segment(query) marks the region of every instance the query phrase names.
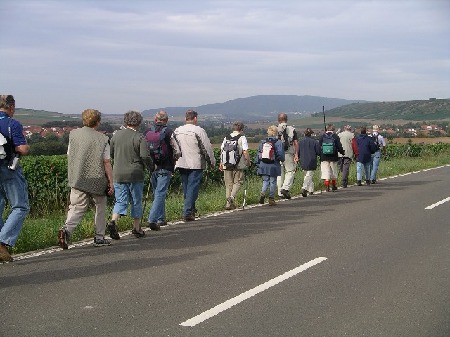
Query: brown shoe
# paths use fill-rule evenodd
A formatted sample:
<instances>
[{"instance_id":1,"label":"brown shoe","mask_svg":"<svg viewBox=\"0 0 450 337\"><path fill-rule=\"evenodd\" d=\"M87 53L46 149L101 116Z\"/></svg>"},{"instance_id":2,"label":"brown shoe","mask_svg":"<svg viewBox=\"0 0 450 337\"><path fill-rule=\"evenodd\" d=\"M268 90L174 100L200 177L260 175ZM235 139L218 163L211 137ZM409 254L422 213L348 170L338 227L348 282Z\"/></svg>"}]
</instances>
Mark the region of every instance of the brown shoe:
<instances>
[{"instance_id":1,"label":"brown shoe","mask_svg":"<svg viewBox=\"0 0 450 337\"><path fill-rule=\"evenodd\" d=\"M12 262L13 260L13 259L8 250L6 246L2 244L0 244L0 262Z\"/></svg>"},{"instance_id":2,"label":"brown shoe","mask_svg":"<svg viewBox=\"0 0 450 337\"><path fill-rule=\"evenodd\" d=\"M275 200L274 198L270 198L269 196L269 206L272 206L276 205Z\"/></svg>"}]
</instances>

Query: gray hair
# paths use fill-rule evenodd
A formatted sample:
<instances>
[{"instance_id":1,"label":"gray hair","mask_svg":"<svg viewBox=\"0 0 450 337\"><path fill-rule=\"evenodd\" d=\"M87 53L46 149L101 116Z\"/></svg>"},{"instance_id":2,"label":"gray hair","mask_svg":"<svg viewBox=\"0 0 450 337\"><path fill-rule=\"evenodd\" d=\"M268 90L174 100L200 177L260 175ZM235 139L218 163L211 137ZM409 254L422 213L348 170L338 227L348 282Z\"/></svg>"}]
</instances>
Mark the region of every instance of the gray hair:
<instances>
[{"instance_id":1,"label":"gray hair","mask_svg":"<svg viewBox=\"0 0 450 337\"><path fill-rule=\"evenodd\" d=\"M232 126L232 130L235 131L243 131L244 127L244 124L243 123L239 121L235 121Z\"/></svg>"},{"instance_id":2,"label":"gray hair","mask_svg":"<svg viewBox=\"0 0 450 337\"><path fill-rule=\"evenodd\" d=\"M161 122L167 122L168 120L168 115L166 111L162 110L160 110L160 111L156 113L155 118L156 121Z\"/></svg>"},{"instance_id":3,"label":"gray hair","mask_svg":"<svg viewBox=\"0 0 450 337\"><path fill-rule=\"evenodd\" d=\"M128 112L124 114L124 124L128 126L139 126L142 122L143 119L142 114L136 111L128 111Z\"/></svg>"}]
</instances>

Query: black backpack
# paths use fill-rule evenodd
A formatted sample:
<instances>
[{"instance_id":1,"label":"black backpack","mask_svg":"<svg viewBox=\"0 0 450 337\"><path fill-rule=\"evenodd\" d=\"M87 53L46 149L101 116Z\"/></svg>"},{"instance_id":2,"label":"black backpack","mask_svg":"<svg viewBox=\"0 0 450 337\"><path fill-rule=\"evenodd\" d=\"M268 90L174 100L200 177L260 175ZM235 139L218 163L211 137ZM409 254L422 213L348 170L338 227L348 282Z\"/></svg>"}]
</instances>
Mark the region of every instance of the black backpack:
<instances>
[{"instance_id":1,"label":"black backpack","mask_svg":"<svg viewBox=\"0 0 450 337\"><path fill-rule=\"evenodd\" d=\"M287 151L289 148L290 144L288 135L287 130L287 126L283 128L283 130L278 132L278 139L282 141L283 145L284 151Z\"/></svg>"},{"instance_id":2,"label":"black backpack","mask_svg":"<svg viewBox=\"0 0 450 337\"><path fill-rule=\"evenodd\" d=\"M372 134L371 137L376 147L376 151L375 152L379 151L381 147L381 144L379 140L379 134Z\"/></svg>"}]
</instances>

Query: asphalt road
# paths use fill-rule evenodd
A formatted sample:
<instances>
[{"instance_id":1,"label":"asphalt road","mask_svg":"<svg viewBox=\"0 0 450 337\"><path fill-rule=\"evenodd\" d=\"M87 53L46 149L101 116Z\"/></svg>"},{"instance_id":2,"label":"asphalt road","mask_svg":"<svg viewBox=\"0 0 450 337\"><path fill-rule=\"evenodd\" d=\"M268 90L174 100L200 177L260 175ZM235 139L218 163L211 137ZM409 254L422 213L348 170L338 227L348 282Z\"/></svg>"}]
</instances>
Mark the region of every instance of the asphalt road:
<instances>
[{"instance_id":1,"label":"asphalt road","mask_svg":"<svg viewBox=\"0 0 450 337\"><path fill-rule=\"evenodd\" d=\"M369 336L450 337L450 201L444 202L450 195L450 166L440 168L382 180L376 185L340 189L334 193L326 193L278 202L274 208L266 205L203 218L191 223L172 224L159 232L150 232L141 240L127 235L109 247L78 246L65 251L55 249L38 256L19 256L14 263L0 265L0 336L246 336Z\"/></svg>"}]
</instances>

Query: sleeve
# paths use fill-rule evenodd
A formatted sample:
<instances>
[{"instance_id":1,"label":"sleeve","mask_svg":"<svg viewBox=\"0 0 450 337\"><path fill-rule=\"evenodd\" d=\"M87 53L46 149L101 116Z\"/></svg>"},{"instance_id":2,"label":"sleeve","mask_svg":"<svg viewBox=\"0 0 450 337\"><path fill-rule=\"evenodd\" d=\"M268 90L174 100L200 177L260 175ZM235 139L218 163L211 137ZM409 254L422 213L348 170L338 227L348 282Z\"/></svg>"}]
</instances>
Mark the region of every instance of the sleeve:
<instances>
[{"instance_id":1,"label":"sleeve","mask_svg":"<svg viewBox=\"0 0 450 337\"><path fill-rule=\"evenodd\" d=\"M244 135L240 137L241 141L242 149L243 151L247 151L249 147L248 146L248 142L245 136Z\"/></svg>"},{"instance_id":2,"label":"sleeve","mask_svg":"<svg viewBox=\"0 0 450 337\"><path fill-rule=\"evenodd\" d=\"M103 159L105 160L109 160L111 159L110 148L109 140L106 144L103 154Z\"/></svg>"},{"instance_id":3,"label":"sleeve","mask_svg":"<svg viewBox=\"0 0 450 337\"><path fill-rule=\"evenodd\" d=\"M211 165L214 166L216 165L216 162L214 154L210 140L207 135L205 130L203 129L202 128L199 136L204 146L208 156L210 160Z\"/></svg>"}]
</instances>

